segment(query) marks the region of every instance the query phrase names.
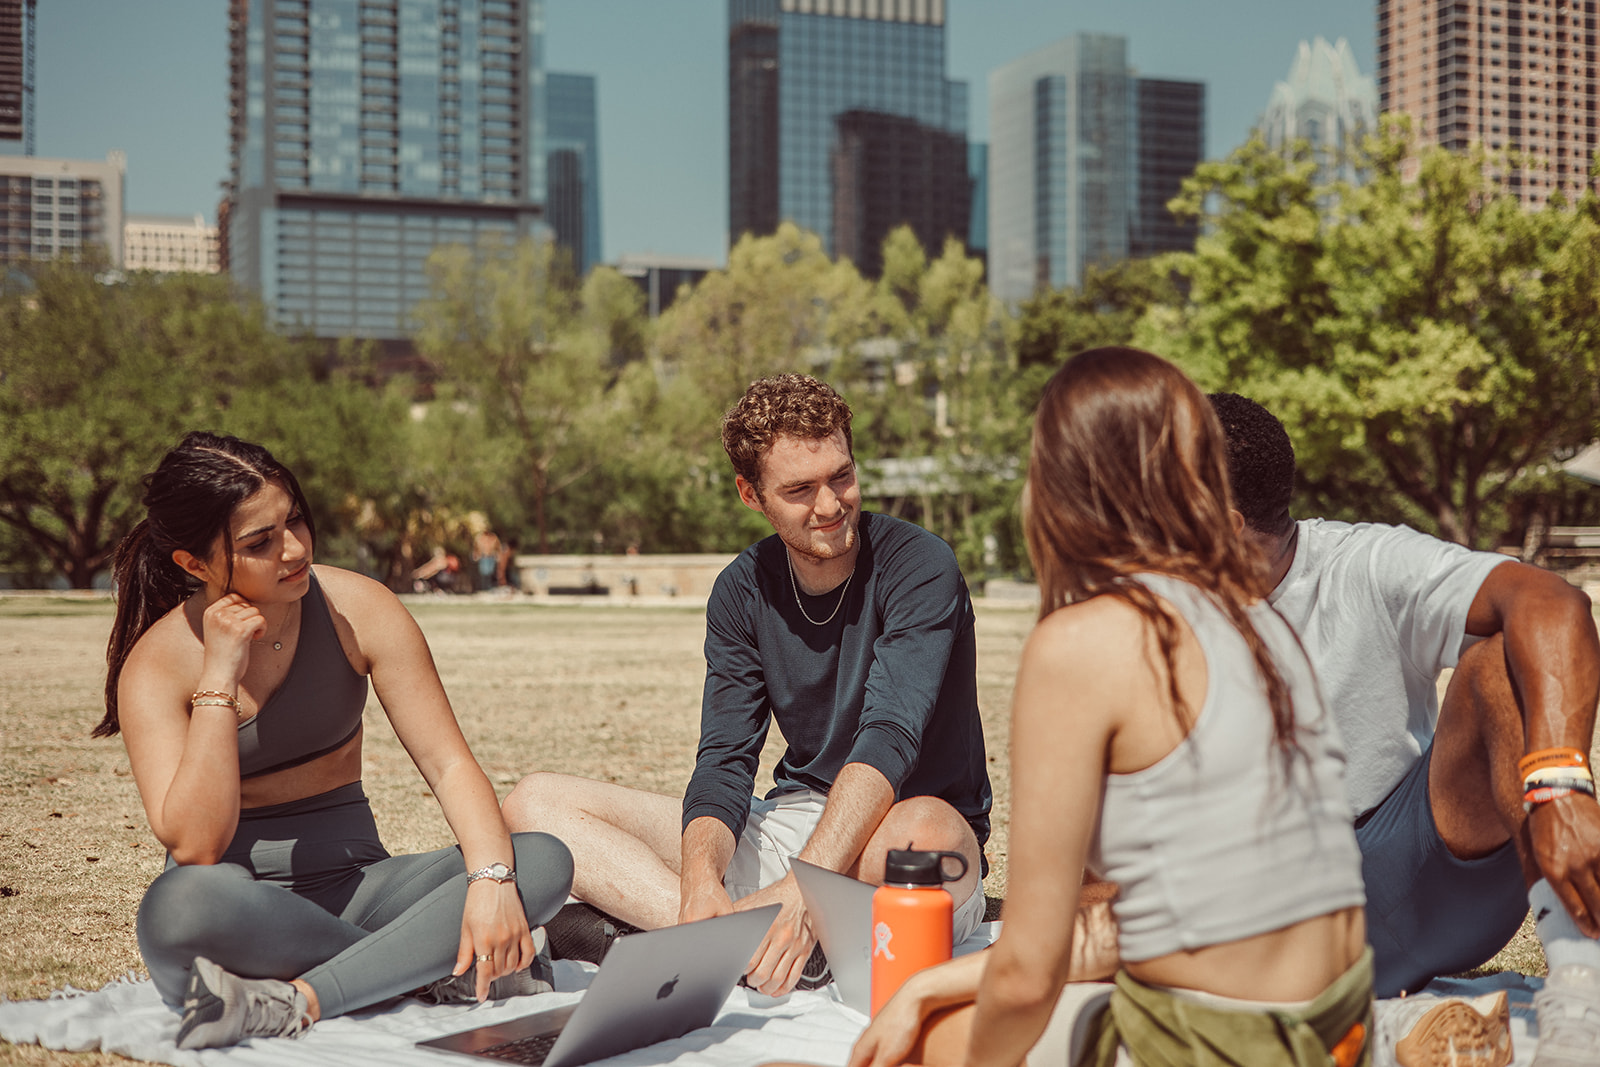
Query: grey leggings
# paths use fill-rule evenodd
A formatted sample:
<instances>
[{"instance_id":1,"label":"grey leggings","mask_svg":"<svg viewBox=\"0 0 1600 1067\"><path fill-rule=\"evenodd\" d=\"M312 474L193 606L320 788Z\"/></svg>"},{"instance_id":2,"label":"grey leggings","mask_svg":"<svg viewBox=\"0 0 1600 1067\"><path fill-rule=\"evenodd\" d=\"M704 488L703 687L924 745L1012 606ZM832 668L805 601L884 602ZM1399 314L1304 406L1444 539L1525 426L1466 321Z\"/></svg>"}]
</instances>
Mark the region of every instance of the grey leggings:
<instances>
[{"instance_id":1,"label":"grey leggings","mask_svg":"<svg viewBox=\"0 0 1600 1067\"><path fill-rule=\"evenodd\" d=\"M457 847L391 858L382 847L360 782L303 800L243 812L233 843L217 865L170 866L148 889L138 910L137 933L140 949L161 997L172 1005L181 1001L194 956L202 955L241 976L305 980L316 992L324 1018L340 1015L415 989L452 971L457 954L466 893L463 860ZM530 927L545 923L566 900L574 869L568 848L549 834L512 834L518 888Z\"/></svg>"}]
</instances>

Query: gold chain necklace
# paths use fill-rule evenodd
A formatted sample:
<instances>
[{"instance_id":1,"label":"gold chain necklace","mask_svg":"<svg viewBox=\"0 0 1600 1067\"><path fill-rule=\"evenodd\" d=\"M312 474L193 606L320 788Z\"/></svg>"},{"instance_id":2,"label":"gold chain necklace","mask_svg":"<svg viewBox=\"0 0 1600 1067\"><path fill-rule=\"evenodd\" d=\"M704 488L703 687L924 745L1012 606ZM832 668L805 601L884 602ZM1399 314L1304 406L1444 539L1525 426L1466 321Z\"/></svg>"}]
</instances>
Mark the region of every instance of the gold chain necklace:
<instances>
[{"instance_id":1,"label":"gold chain necklace","mask_svg":"<svg viewBox=\"0 0 1600 1067\"><path fill-rule=\"evenodd\" d=\"M841 587L840 597L835 607L828 617L822 620L816 620L810 617L805 608L798 587L791 557L786 547L785 556L791 580L791 586L794 592L799 609L808 622L818 626L827 624L837 615L847 594L848 587L855 571L854 566Z\"/></svg>"}]
</instances>

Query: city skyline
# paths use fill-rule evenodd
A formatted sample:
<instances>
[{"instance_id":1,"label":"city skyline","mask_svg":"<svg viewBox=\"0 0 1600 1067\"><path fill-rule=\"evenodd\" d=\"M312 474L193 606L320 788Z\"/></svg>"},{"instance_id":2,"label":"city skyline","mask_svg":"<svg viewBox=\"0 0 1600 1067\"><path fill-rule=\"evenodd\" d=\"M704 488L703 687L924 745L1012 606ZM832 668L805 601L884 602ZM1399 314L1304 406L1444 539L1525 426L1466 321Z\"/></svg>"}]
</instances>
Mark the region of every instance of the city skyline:
<instances>
[{"instance_id":1,"label":"city skyline","mask_svg":"<svg viewBox=\"0 0 1600 1067\"><path fill-rule=\"evenodd\" d=\"M725 261L727 233L727 132L726 3L721 0L546 0L545 54L547 69L596 75L598 83L604 261L635 251ZM227 12L220 0L170 0L159 5L105 4L90 0L57 0L38 9L36 147L38 155L101 160L113 148L127 152L127 211L139 214L202 215L214 221L227 166ZM1126 35L1131 65L1141 74L1207 82L1206 157L1218 159L1244 140L1303 39L1347 37L1363 73L1375 70L1376 9L1371 0L1241 0L1223 5L1198 5L1189 0L1089 0L1070 6L1038 0L949 0L949 75L970 85L969 128L973 141L988 141L988 72L1039 45L1081 31ZM3 142L5 154L20 154L20 143Z\"/></svg>"}]
</instances>

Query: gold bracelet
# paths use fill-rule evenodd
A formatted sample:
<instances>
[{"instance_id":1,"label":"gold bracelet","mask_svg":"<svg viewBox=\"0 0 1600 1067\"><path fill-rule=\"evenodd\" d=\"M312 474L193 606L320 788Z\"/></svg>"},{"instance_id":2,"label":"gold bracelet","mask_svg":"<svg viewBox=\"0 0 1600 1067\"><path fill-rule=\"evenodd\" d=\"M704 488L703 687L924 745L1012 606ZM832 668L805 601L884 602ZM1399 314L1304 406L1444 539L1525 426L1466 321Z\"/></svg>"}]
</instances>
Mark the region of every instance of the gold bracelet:
<instances>
[{"instance_id":1,"label":"gold bracelet","mask_svg":"<svg viewBox=\"0 0 1600 1067\"><path fill-rule=\"evenodd\" d=\"M209 706L226 707L237 712L237 703L233 700L225 698L203 697L191 700L190 704L191 708Z\"/></svg>"},{"instance_id":2,"label":"gold bracelet","mask_svg":"<svg viewBox=\"0 0 1600 1067\"><path fill-rule=\"evenodd\" d=\"M200 690L192 694L191 699L191 704L195 700L202 697L215 697L224 699L232 702L236 702L235 695L224 691L210 690Z\"/></svg>"}]
</instances>

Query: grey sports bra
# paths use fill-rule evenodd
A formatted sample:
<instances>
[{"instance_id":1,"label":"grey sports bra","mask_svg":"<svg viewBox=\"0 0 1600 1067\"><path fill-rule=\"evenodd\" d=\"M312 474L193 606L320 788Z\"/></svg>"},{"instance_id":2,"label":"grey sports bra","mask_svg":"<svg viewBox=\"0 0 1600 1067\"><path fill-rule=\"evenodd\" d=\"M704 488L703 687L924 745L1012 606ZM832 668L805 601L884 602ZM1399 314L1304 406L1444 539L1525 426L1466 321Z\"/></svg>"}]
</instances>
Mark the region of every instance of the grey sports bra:
<instances>
[{"instance_id":1,"label":"grey sports bra","mask_svg":"<svg viewBox=\"0 0 1600 1067\"><path fill-rule=\"evenodd\" d=\"M367 692L367 679L350 666L335 629L322 591L314 573L302 605L298 644L285 680L253 717L238 725L240 778L251 778L303 764L342 747L359 733Z\"/></svg>"}]
</instances>

